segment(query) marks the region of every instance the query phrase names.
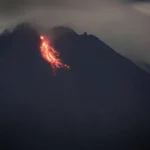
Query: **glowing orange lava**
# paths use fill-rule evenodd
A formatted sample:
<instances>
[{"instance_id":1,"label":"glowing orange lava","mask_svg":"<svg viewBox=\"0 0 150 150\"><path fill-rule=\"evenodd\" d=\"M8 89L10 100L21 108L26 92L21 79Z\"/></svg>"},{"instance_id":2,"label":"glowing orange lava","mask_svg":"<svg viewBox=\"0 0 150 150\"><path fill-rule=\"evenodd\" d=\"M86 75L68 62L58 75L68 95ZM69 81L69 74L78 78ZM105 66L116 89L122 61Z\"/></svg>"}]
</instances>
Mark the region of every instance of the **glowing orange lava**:
<instances>
[{"instance_id":1,"label":"glowing orange lava","mask_svg":"<svg viewBox=\"0 0 150 150\"><path fill-rule=\"evenodd\" d=\"M62 62L63 61L59 58L60 54L56 51L55 50L51 45L51 44L47 37L43 35L40 36L41 41L41 45L40 47L41 53L44 59L50 63L54 72L58 69L60 68L64 68L69 69L70 67Z\"/></svg>"}]
</instances>

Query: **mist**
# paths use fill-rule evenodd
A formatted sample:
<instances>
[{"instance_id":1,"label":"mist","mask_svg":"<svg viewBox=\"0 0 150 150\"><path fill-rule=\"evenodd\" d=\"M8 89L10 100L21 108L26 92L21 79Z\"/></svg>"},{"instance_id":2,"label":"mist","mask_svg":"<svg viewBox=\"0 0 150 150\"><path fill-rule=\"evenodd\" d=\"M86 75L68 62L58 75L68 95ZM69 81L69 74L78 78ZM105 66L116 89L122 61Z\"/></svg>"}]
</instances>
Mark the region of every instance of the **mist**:
<instances>
[{"instance_id":1,"label":"mist","mask_svg":"<svg viewBox=\"0 0 150 150\"><path fill-rule=\"evenodd\" d=\"M50 1L46 0L0 0L0 22L0 32L7 28L12 28L18 24L22 22L29 22L36 26L39 31L48 30L53 27L58 26L66 26L71 28L79 34L83 34L85 31L89 34L94 34L107 44L117 51L117 52L130 59L143 67L145 66L142 64L149 64L150 62L150 25L149 15L150 13L148 10L150 6L150 3L129 3L125 0L90 0L81 0L83 1L75 0L61 0L63 1L55 0Z\"/></svg>"}]
</instances>

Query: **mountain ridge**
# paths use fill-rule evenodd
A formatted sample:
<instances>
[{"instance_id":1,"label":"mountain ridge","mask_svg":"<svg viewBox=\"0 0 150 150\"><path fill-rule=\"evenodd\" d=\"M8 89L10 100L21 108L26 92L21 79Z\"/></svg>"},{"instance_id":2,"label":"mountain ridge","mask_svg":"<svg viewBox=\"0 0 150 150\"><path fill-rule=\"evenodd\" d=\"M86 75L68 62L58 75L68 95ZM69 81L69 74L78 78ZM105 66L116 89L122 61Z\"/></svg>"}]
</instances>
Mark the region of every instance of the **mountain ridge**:
<instances>
[{"instance_id":1,"label":"mountain ridge","mask_svg":"<svg viewBox=\"0 0 150 150\"><path fill-rule=\"evenodd\" d=\"M58 149L62 148L69 149L133 149L138 148L143 150L149 148L150 118L149 103L150 95L149 91L150 87L150 75L138 67L133 63L116 52L96 37L92 35L85 34L81 35L73 34L65 34L58 36L57 40L53 41L53 45L60 54L61 60L70 66L70 70L59 69L54 77L50 64L43 59L40 53L40 35L31 27L27 24L21 24L11 33L6 32L0 36L0 56L1 60L0 89L0 113L1 124L0 137L1 140L0 145L1 149L9 148L7 149Z\"/></svg>"}]
</instances>

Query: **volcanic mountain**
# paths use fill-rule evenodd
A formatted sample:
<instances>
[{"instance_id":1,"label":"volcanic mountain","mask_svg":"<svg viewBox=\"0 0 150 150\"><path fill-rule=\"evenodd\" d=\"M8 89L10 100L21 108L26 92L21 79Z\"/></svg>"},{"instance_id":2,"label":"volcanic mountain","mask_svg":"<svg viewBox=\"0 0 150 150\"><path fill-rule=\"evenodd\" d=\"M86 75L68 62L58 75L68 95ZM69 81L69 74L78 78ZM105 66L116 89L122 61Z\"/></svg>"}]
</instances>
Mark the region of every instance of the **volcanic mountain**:
<instances>
[{"instance_id":1,"label":"volcanic mountain","mask_svg":"<svg viewBox=\"0 0 150 150\"><path fill-rule=\"evenodd\" d=\"M19 25L12 31L7 30L0 35L0 66L1 70L0 77L0 119L1 123L0 134L0 142L1 149L14 149L27 150L67 149L72 150L87 149L91 150L100 149L140 149L144 150L149 148L150 118L150 75L138 67L131 61L117 53L111 48L93 35L89 35L86 33L79 35L69 28L65 27L56 27L46 33L52 41L53 48L60 53L60 58L65 64L69 65L70 69L59 68L54 77L51 65L42 57L40 49L41 42L39 33L28 24L24 23Z\"/></svg>"}]
</instances>

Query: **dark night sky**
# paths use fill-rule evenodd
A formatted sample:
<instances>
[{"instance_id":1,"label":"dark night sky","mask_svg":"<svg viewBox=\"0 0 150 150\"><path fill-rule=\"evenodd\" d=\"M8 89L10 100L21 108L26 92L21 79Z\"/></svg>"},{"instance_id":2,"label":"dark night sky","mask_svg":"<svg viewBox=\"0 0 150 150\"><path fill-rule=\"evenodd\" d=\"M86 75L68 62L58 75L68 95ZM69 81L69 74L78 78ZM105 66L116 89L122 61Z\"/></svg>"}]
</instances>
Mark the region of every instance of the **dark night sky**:
<instances>
[{"instance_id":1,"label":"dark night sky","mask_svg":"<svg viewBox=\"0 0 150 150\"><path fill-rule=\"evenodd\" d=\"M54 77L51 68L47 62L41 57L39 49L40 41L38 32L26 24L16 27L12 33L5 33L0 36L0 65L1 70L0 79L1 84L0 87L0 119L1 123L0 134L0 142L1 149L18 149L22 150L31 149L73 149L77 150L82 149L133 149L148 149L149 145L149 128L150 122L149 117L150 113L149 104L150 94L149 96L150 76L146 72L140 69L134 64L114 51L97 38L91 35L76 35L73 31L66 28L69 34L61 35L54 44L55 48L61 53L61 57L65 63L70 64L71 70L59 70ZM65 28L59 28L60 31Z\"/></svg>"}]
</instances>

